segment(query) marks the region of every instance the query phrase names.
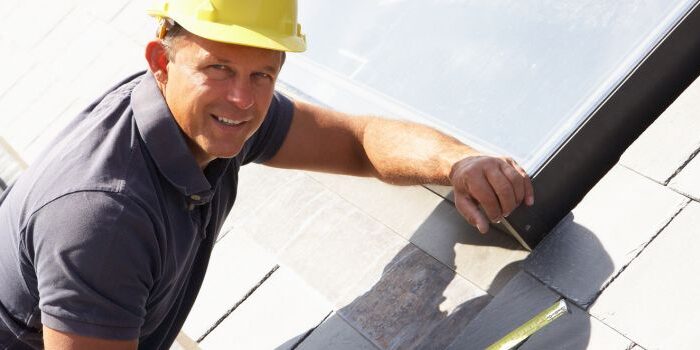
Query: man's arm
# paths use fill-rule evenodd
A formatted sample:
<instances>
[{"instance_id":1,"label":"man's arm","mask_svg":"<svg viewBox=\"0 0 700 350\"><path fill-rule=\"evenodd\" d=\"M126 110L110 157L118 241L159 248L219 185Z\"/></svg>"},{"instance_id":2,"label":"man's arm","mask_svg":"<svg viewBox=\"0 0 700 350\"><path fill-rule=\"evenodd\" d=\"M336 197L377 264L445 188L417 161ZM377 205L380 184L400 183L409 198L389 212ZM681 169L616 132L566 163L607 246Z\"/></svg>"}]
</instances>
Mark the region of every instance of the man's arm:
<instances>
[{"instance_id":1,"label":"man's arm","mask_svg":"<svg viewBox=\"0 0 700 350\"><path fill-rule=\"evenodd\" d=\"M430 183L453 186L456 206L460 213L483 233L487 231L489 221L496 221L508 215L523 201L530 205L535 202L531 182L525 171L510 158L486 156L453 138L426 126L408 122L370 117L355 117L295 100L294 117L288 134L280 150L267 164L271 166L362 176L374 176L383 181L394 184L409 185ZM480 205L486 215L481 213Z\"/></svg>"},{"instance_id":2,"label":"man's arm","mask_svg":"<svg viewBox=\"0 0 700 350\"><path fill-rule=\"evenodd\" d=\"M132 350L137 349L138 340L132 340L127 341L117 340L109 340L86 337L58 331L44 326L43 329L44 349L49 350L86 350L91 349L114 350Z\"/></svg>"}]
</instances>

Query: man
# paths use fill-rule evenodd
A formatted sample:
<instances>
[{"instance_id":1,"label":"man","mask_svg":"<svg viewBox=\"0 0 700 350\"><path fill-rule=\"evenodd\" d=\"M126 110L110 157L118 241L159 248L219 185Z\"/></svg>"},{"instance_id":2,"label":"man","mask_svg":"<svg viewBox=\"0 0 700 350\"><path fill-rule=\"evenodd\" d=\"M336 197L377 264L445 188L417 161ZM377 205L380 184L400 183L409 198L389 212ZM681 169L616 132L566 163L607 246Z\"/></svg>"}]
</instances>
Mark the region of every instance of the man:
<instances>
[{"instance_id":1,"label":"man","mask_svg":"<svg viewBox=\"0 0 700 350\"><path fill-rule=\"evenodd\" d=\"M179 331L198 293L215 239L235 199L238 168L253 161L271 166L375 177L393 184L435 183L454 186L457 210L483 233L490 223L506 216L523 201L531 205L534 199L530 182L524 171L509 158L484 156L448 136L421 125L369 117L354 117L287 98L273 91L287 51L304 51L305 41L296 22L296 0L170 0L150 12L162 20L158 38L145 47L149 71L132 76L116 86L82 112L50 148L0 199L0 326L0 349L168 349Z\"/></svg>"}]
</instances>

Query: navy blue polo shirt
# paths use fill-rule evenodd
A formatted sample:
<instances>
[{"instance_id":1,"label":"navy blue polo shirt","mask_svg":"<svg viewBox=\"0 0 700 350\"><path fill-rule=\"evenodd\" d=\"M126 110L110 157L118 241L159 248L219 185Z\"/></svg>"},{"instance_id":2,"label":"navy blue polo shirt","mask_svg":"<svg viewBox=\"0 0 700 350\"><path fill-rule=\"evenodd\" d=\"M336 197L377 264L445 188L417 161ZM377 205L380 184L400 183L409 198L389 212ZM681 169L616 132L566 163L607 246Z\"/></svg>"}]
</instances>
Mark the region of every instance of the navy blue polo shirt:
<instances>
[{"instance_id":1,"label":"navy blue polo shirt","mask_svg":"<svg viewBox=\"0 0 700 350\"><path fill-rule=\"evenodd\" d=\"M142 72L124 81L84 110L51 146L0 198L0 349L42 348L41 324L57 330L86 336L115 339L139 339L139 349L167 349L174 340L193 304L204 277L212 246L236 198L237 175L240 166L252 161L263 162L271 158L281 146L292 119L293 103L282 95L275 94L265 121L235 158L213 160L203 171L199 168L150 73Z\"/></svg>"}]
</instances>

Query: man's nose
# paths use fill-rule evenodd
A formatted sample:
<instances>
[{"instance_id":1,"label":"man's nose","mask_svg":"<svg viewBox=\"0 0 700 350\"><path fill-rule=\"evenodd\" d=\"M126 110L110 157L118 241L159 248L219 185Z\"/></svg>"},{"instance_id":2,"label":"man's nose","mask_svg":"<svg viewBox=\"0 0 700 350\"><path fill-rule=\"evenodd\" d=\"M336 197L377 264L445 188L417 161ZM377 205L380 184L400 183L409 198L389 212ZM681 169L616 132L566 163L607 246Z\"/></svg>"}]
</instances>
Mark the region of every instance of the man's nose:
<instances>
[{"instance_id":1,"label":"man's nose","mask_svg":"<svg viewBox=\"0 0 700 350\"><path fill-rule=\"evenodd\" d=\"M238 108L242 110L246 110L251 108L254 104L254 99L253 88L251 83L245 79L234 79L230 87L227 95L227 99L231 102Z\"/></svg>"}]
</instances>

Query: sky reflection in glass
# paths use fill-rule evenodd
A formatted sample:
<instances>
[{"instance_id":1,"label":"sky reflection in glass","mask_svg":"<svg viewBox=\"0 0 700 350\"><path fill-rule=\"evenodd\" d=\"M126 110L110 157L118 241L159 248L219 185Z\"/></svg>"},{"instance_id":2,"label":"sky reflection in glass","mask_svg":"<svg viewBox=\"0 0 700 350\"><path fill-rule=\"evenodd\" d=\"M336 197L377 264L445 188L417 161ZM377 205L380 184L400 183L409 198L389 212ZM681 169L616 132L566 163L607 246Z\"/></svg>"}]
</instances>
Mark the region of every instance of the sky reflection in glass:
<instances>
[{"instance_id":1,"label":"sky reflection in glass","mask_svg":"<svg viewBox=\"0 0 700 350\"><path fill-rule=\"evenodd\" d=\"M630 0L626 1L580 0L379 0L330 1L326 0L301 0L299 4L300 20L309 42L309 51L300 55L291 55L281 77L282 81L304 92L317 101L339 109L359 113L373 113L425 121L485 150L512 155L532 174L592 112L660 40L699 1L681 0Z\"/></svg>"}]
</instances>

